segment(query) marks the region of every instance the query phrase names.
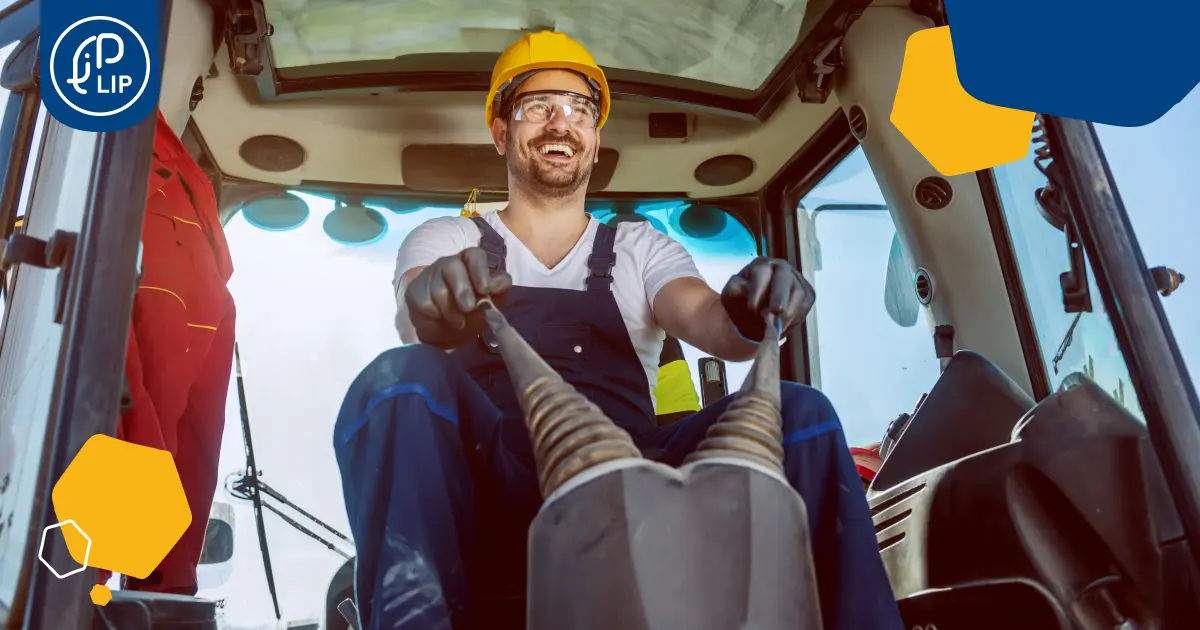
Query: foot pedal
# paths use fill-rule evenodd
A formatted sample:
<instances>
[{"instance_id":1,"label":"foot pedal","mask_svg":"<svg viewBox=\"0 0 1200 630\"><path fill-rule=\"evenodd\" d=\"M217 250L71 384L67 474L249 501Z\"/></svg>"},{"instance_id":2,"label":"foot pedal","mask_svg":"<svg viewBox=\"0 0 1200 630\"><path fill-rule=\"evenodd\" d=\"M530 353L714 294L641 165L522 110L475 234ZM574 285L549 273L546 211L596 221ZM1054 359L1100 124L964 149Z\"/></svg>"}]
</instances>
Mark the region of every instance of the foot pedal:
<instances>
[{"instance_id":1,"label":"foot pedal","mask_svg":"<svg viewBox=\"0 0 1200 630\"><path fill-rule=\"evenodd\" d=\"M355 604L351 598L347 598L337 605L337 609L350 626L351 630L361 630L357 608Z\"/></svg>"}]
</instances>

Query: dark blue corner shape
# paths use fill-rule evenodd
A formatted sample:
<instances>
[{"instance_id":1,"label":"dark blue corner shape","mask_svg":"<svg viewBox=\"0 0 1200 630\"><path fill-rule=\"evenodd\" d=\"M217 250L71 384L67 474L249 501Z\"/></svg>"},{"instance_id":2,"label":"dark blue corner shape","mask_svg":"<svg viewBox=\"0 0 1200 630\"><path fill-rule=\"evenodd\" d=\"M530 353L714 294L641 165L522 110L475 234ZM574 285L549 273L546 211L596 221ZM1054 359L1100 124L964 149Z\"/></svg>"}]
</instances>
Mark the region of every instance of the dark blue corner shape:
<instances>
[{"instance_id":1,"label":"dark blue corner shape","mask_svg":"<svg viewBox=\"0 0 1200 630\"><path fill-rule=\"evenodd\" d=\"M1116 126L1135 127L1152 123L1185 98L1200 81L1200 39L1194 32L1200 20L1200 0L1163 0L1130 3L1124 0L944 0L960 83L972 97L993 105Z\"/></svg>"},{"instance_id":2,"label":"dark blue corner shape","mask_svg":"<svg viewBox=\"0 0 1200 630\"><path fill-rule=\"evenodd\" d=\"M41 43L39 47L39 65L42 97L48 112L63 124L76 129L94 132L109 132L129 128L156 112L161 83L163 16L161 0L41 0Z\"/></svg>"}]
</instances>

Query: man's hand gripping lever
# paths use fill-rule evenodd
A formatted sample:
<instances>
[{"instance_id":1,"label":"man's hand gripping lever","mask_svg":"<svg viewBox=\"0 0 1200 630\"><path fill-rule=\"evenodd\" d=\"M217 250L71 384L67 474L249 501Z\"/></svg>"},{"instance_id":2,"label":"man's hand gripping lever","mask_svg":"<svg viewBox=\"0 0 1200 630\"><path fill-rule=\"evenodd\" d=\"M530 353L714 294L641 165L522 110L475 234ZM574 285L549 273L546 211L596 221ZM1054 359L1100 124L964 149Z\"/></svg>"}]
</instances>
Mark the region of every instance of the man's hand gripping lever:
<instances>
[{"instance_id":1,"label":"man's hand gripping lever","mask_svg":"<svg viewBox=\"0 0 1200 630\"><path fill-rule=\"evenodd\" d=\"M815 302L815 291L796 268L784 260L758 256L728 282L721 293L721 301L732 323L740 336L753 343L761 343L768 332L767 315L775 316L773 322L778 331L777 339L782 340L807 317Z\"/></svg>"},{"instance_id":2,"label":"man's hand gripping lever","mask_svg":"<svg viewBox=\"0 0 1200 630\"><path fill-rule=\"evenodd\" d=\"M482 311L478 308L480 299L489 298L490 302L502 305L512 284L511 276L506 272L489 268L486 251L477 247L472 247L452 256L440 258L420 272L405 291L404 297L411 321L421 342L444 349L450 349L483 332L486 326Z\"/></svg>"}]
</instances>

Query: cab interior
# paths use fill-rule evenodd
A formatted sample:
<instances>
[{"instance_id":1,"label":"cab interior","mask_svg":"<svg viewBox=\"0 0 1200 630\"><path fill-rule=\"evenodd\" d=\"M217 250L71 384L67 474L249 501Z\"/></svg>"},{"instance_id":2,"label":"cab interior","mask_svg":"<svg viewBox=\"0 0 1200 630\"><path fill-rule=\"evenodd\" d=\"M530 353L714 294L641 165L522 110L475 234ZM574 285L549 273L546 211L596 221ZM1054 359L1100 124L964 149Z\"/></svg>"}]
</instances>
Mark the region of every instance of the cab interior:
<instances>
[{"instance_id":1,"label":"cab interior","mask_svg":"<svg viewBox=\"0 0 1200 630\"><path fill-rule=\"evenodd\" d=\"M1068 239L1035 200L1048 181L1038 168L1036 129L1025 160L987 171L943 178L889 120L909 34L946 22L939 1L831 0L709 3L688 15L666 2L617 2L571 8L533 1L471 4L239 0L216 4L232 18L183 139L214 183L232 254L246 397L230 404L248 408L259 463L271 485L287 495L323 498L304 507L346 532L329 432L348 379L374 355L396 344L391 276L396 250L407 232L427 218L458 214L473 196L481 212L504 206L505 169L483 121L483 97L497 52L527 32L549 27L576 36L608 71L614 101L589 191L589 210L602 221L649 221L687 245L715 290L756 254L784 258L801 268L817 291L816 305L801 334L784 347L783 377L822 388L842 415L848 447L886 441L889 455L868 493L885 564L908 627L1152 628L1195 587L1176 571L1188 556L1099 297L1085 313L1065 312L1059 274L1073 270ZM314 551L294 561L276 560L275 574L310 567L329 587L318 592L277 593L283 609L315 609L323 628L345 628L336 604L353 595L350 562L309 542ZM234 412L228 415L222 471L241 467L241 430ZM701 399L711 400L700 353L685 346L684 353ZM736 391L748 365L719 365L725 391ZM268 514L271 546L297 533ZM305 468L286 472L299 452Z\"/></svg>"}]
</instances>

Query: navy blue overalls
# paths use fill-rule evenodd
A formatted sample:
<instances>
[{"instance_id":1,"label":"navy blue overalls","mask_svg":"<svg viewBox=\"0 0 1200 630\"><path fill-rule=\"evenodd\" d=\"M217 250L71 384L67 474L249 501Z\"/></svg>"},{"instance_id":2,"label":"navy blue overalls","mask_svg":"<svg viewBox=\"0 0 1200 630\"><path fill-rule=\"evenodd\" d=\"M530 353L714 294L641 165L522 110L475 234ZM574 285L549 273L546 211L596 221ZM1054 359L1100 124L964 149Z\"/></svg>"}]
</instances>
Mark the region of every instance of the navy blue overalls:
<instances>
[{"instance_id":1,"label":"navy blue overalls","mask_svg":"<svg viewBox=\"0 0 1200 630\"><path fill-rule=\"evenodd\" d=\"M527 530L541 503L529 437L513 386L489 332L469 340L449 353L421 344L392 349L378 356L352 383L336 421L334 442L350 525L357 550L355 589L363 629L462 630L479 627L506 627L492 610L482 614L476 604L514 594L512 610L521 614L526 573ZM673 425L657 428L648 383L611 289L616 228L598 224L584 290L513 286L503 310L508 320L553 368L629 433L646 455L676 466L694 449L730 400L724 399ZM827 630L888 630L903 627L877 549L875 534L861 484L832 405L817 390L793 383L782 384L786 477L807 504L823 616ZM491 268L504 269L507 250L503 238L481 218L475 218Z\"/></svg>"}]
</instances>

